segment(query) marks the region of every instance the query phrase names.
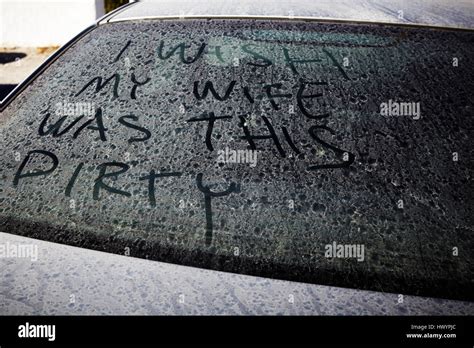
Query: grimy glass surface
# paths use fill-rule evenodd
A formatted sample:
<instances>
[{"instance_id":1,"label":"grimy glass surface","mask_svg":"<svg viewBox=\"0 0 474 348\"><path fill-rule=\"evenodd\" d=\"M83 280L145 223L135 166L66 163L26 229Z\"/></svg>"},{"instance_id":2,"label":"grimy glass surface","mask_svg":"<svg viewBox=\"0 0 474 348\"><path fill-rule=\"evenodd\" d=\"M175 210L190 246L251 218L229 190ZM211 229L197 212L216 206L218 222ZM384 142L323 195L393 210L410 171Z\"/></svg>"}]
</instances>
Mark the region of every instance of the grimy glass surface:
<instances>
[{"instance_id":1,"label":"grimy glass surface","mask_svg":"<svg viewBox=\"0 0 474 348\"><path fill-rule=\"evenodd\" d=\"M260 276L392 292L473 300L473 149L471 139L473 130L474 32L361 25L242 20L129 21L100 26L71 47L4 110L0 117L0 231L137 257Z\"/></svg>"}]
</instances>

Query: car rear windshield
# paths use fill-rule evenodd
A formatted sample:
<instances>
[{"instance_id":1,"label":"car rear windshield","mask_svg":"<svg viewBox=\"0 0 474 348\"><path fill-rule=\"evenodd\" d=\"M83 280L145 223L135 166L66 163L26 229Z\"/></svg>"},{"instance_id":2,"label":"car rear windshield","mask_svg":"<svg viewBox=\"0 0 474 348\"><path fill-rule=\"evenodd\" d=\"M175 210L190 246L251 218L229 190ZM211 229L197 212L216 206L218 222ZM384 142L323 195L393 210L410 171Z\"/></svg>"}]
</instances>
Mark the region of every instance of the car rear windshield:
<instances>
[{"instance_id":1,"label":"car rear windshield","mask_svg":"<svg viewBox=\"0 0 474 348\"><path fill-rule=\"evenodd\" d=\"M151 20L100 25L62 54L0 114L0 231L131 256L239 273L356 288L473 300L474 199L472 182L474 162L471 138L473 134L474 36L472 31L293 21L217 20Z\"/></svg>"}]
</instances>

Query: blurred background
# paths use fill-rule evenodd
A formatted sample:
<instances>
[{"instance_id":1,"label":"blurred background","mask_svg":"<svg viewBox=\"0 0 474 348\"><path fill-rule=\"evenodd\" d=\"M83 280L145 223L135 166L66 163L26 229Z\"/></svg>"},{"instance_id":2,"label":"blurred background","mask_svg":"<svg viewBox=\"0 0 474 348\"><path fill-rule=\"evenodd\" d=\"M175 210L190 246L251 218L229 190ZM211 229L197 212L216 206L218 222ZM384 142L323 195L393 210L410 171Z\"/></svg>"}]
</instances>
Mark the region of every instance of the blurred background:
<instances>
[{"instance_id":1,"label":"blurred background","mask_svg":"<svg viewBox=\"0 0 474 348\"><path fill-rule=\"evenodd\" d=\"M120 6L132 1L126 0L0 0L0 100L4 98L16 85L22 81L51 54L77 34L105 14Z\"/></svg>"}]
</instances>

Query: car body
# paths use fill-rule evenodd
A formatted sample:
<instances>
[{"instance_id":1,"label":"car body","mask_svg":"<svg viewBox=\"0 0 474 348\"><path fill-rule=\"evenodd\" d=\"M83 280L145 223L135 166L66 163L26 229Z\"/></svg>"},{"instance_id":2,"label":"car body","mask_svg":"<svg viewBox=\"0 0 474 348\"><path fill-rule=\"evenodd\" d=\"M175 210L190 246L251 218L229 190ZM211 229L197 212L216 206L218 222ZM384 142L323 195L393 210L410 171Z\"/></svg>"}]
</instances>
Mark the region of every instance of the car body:
<instances>
[{"instance_id":1,"label":"car body","mask_svg":"<svg viewBox=\"0 0 474 348\"><path fill-rule=\"evenodd\" d=\"M463 65L443 74L427 72L442 59L468 61L472 39L472 16L462 11L437 27L434 14L426 13L423 27L410 22L386 1L375 10L369 6L349 11L350 5L342 0L339 8L312 2L225 2L161 1L129 4L99 20L58 51L2 102L0 121L4 145L1 193L0 245L36 245L39 259L3 258L0 312L7 314L231 314L359 315L376 314L472 315L472 256L465 253L472 241L468 182L472 151L458 149L467 160L460 170L449 161L439 169L436 160L424 158L426 152L451 157L450 147L466 149L469 126L463 127L468 113L469 68ZM391 110L399 98L415 103L422 99L430 112L440 108L453 127L434 121L419 125L420 111L396 120L377 116L379 103ZM306 87L332 85L327 94L338 101L331 111L318 114L305 103L324 94ZM264 153L258 162L230 162L228 153L241 148L242 138ZM230 138L215 137L213 126L233 118ZM430 93L442 74L446 97ZM339 247L353 246L358 255L336 257ZM252 135L247 123L267 127L268 133ZM37 176L53 174L60 184L47 180L33 187ZM228 162L212 157L222 138L229 144L218 149ZM130 173L126 186L114 186L124 172ZM261 149L255 141L273 141L275 147ZM314 163L301 155L303 148L320 160ZM439 188L439 182L450 175L457 180ZM415 1L406 13L422 14ZM307 116L304 123L294 122L291 115ZM459 133L444 143L442 138L451 131ZM436 185L423 184L430 172ZM317 79L312 79L311 63L316 63ZM289 119L272 128L277 119L289 115ZM107 170L114 166L119 167L115 178ZM70 103L84 107L69 113ZM154 147L141 146L155 136ZM29 173L24 169L33 163L40 165ZM324 147L312 150L309 139ZM329 98L317 104L328 110ZM312 47L318 47L318 58L311 57ZM157 177L177 180L158 184ZM72 117L72 126L60 129ZM337 135L336 126L341 126L342 138ZM417 62L417 53L428 61ZM345 139L350 149L338 144ZM437 129L442 136L431 139ZM92 130L97 137L85 137ZM240 138L234 131L243 128Z\"/></svg>"}]
</instances>

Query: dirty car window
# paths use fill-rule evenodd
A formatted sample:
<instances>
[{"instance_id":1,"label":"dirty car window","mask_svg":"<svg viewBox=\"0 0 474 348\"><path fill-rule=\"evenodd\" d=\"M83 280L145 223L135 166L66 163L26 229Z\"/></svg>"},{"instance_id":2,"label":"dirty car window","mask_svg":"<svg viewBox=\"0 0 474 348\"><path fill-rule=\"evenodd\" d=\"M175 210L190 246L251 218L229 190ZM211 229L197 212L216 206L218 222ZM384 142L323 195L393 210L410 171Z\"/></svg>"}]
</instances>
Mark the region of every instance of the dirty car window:
<instances>
[{"instance_id":1,"label":"dirty car window","mask_svg":"<svg viewBox=\"0 0 474 348\"><path fill-rule=\"evenodd\" d=\"M235 272L341 286L473 300L473 199L472 98L473 32L355 25L253 21L189 20L129 22L102 25L80 40L5 109L0 118L0 231L138 257Z\"/></svg>"}]
</instances>

